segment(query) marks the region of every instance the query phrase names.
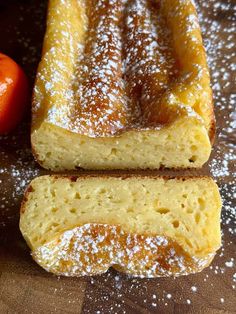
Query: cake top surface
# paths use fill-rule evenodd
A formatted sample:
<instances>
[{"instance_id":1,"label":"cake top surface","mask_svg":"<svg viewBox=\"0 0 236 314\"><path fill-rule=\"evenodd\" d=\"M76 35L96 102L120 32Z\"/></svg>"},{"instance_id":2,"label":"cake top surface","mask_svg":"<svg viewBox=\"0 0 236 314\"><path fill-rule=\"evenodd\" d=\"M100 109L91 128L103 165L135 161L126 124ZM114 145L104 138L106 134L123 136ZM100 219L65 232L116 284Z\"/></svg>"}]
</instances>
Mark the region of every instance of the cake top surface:
<instances>
[{"instance_id":1,"label":"cake top surface","mask_svg":"<svg viewBox=\"0 0 236 314\"><path fill-rule=\"evenodd\" d=\"M159 128L183 116L193 117L203 122L209 132L212 126L213 114L209 74L199 26L195 8L192 1L168 0L157 1L147 0L86 0L69 1L65 0L52 0L49 7L47 31L45 38L42 61L39 67L34 93L33 110L33 126L38 127L43 120L74 132L94 137L113 136L129 129L142 129Z\"/></svg>"}]
</instances>

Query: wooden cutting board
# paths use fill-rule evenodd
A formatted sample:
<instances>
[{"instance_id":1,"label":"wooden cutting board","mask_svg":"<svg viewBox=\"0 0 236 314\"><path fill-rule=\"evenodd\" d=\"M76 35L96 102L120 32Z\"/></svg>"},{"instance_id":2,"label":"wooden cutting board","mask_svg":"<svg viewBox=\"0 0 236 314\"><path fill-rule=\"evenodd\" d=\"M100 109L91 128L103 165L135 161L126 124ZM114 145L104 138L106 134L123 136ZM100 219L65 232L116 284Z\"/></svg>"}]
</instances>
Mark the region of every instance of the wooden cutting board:
<instances>
[{"instance_id":1,"label":"wooden cutting board","mask_svg":"<svg viewBox=\"0 0 236 314\"><path fill-rule=\"evenodd\" d=\"M136 279L127 277L112 270L101 276L90 278L73 278L57 277L46 272L32 261L29 250L21 236L18 226L20 204L25 186L34 177L48 172L38 166L31 155L29 137L30 103L25 120L12 135L0 138L0 313L164 313L236 313L236 249L235 236L236 232L235 201L236 192L235 177L235 155L236 135L232 128L235 124L236 114L235 76L235 43L235 1L208 1L198 0L198 7L212 74L218 129L218 136L210 163L199 173L211 173L218 182L224 202L222 217L223 245L210 267L201 273L180 278ZM9 55L22 65L33 84L40 53L44 33L47 1L30 0L14 1L0 1L0 51Z\"/></svg>"}]
</instances>

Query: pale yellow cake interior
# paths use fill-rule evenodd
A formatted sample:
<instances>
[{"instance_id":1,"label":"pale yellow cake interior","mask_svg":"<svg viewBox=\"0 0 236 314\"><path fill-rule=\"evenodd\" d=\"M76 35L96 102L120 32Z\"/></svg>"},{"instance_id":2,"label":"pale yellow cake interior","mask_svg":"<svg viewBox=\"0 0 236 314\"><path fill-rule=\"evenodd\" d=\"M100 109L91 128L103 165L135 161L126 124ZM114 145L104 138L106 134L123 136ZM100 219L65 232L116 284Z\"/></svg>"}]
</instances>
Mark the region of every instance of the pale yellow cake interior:
<instances>
[{"instance_id":1,"label":"pale yellow cake interior","mask_svg":"<svg viewBox=\"0 0 236 314\"><path fill-rule=\"evenodd\" d=\"M32 134L32 140L36 149L37 158L43 166L47 163L46 167L54 170L73 169L80 167L88 169L115 169L148 168L153 169L168 165L168 167L199 167L205 163L211 151L210 143L207 134L206 129L193 119L185 118L184 120L178 121L173 124L168 128L162 129L158 132L152 130L140 132L130 131L125 133L118 137L96 138L90 138L82 135L76 134L48 123L43 123L38 131Z\"/></svg>"},{"instance_id":2,"label":"pale yellow cake interior","mask_svg":"<svg viewBox=\"0 0 236 314\"><path fill-rule=\"evenodd\" d=\"M221 201L217 186L211 178L170 179L158 178L136 177L126 179L111 177L89 177L74 179L64 177L43 176L32 181L21 210L20 229L29 246L33 250L50 241L66 230L89 223L94 223L114 225L120 225L125 232L133 234L144 234L150 236L165 236L176 242L188 253L192 256L203 257L210 253L214 253L221 245L220 226L220 217Z\"/></svg>"}]
</instances>

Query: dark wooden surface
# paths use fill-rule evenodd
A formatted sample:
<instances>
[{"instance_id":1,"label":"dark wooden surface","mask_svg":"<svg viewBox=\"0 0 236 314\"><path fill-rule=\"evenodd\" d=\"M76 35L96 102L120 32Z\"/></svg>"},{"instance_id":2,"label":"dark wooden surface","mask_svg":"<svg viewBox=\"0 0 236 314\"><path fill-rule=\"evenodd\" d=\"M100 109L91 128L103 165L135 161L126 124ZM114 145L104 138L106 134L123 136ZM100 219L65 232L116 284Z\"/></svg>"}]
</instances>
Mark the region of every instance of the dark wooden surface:
<instances>
[{"instance_id":1,"label":"dark wooden surface","mask_svg":"<svg viewBox=\"0 0 236 314\"><path fill-rule=\"evenodd\" d=\"M59 278L47 273L32 261L27 247L20 234L18 226L20 204L24 188L32 178L46 172L35 163L30 151L29 134L30 104L25 119L13 134L0 138L0 313L159 313L236 313L236 249L235 236L236 232L235 201L236 194L235 177L235 150L236 138L234 130L236 117L235 108L236 104L235 85L235 50L235 23L236 1L206 1L200 0L198 8L212 75L218 130L218 138L209 164L200 173L211 173L218 182L224 202L222 218L223 245L213 262L212 266L198 274L185 277L142 280L129 278L112 270L101 276L90 278ZM30 78L32 85L40 53L45 26L46 1L31 0L19 1L0 1L0 51L9 55L21 64Z\"/></svg>"}]
</instances>

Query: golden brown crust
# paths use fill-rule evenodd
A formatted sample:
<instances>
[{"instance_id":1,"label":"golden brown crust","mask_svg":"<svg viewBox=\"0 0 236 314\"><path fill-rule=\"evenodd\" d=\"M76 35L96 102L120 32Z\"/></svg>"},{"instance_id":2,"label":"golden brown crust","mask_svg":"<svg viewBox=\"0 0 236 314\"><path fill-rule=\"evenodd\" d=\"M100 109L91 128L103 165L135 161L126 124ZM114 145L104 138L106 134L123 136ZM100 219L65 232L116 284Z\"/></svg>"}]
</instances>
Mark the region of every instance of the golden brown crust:
<instances>
[{"instance_id":1,"label":"golden brown crust","mask_svg":"<svg viewBox=\"0 0 236 314\"><path fill-rule=\"evenodd\" d=\"M211 121L208 133L209 135L210 140L212 147L215 141L216 131L216 121L215 116L213 111Z\"/></svg>"},{"instance_id":2,"label":"golden brown crust","mask_svg":"<svg viewBox=\"0 0 236 314\"><path fill-rule=\"evenodd\" d=\"M29 194L34 191L34 190L32 186L33 185L29 185L26 189L24 193L23 199L21 203L20 211L20 215L23 215L26 209L26 202L27 204Z\"/></svg>"},{"instance_id":3,"label":"golden brown crust","mask_svg":"<svg viewBox=\"0 0 236 314\"><path fill-rule=\"evenodd\" d=\"M190 256L173 240L160 235L153 236L147 235L138 235L125 233L120 226L114 226L103 224L95 224L91 223L82 226L78 226L70 230L65 231L51 241L43 245L32 252L33 257L37 263L48 271L57 275L74 276L96 275L106 272L111 266L117 270L133 276L145 277L176 276L199 272L210 263L215 253L213 252L204 257L200 258Z\"/></svg>"}]
</instances>

